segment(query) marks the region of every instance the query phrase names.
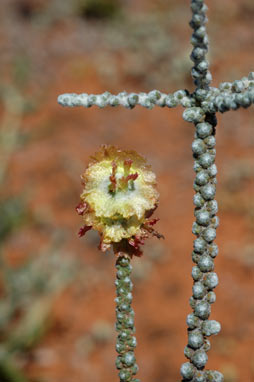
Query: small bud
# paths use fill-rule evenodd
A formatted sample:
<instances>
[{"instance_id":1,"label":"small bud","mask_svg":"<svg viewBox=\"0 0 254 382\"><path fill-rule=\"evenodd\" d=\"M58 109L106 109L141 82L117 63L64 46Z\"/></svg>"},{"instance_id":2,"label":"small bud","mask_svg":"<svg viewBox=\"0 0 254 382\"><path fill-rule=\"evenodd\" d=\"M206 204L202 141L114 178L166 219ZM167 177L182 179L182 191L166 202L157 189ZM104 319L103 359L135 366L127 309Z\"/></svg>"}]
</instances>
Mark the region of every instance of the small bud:
<instances>
[{"instance_id":1,"label":"small bud","mask_svg":"<svg viewBox=\"0 0 254 382\"><path fill-rule=\"evenodd\" d=\"M191 122L196 123L201 121L203 117L204 113L204 112L201 108L197 107L190 107L192 108L187 108L183 113L183 119L188 122Z\"/></svg>"},{"instance_id":2,"label":"small bud","mask_svg":"<svg viewBox=\"0 0 254 382\"><path fill-rule=\"evenodd\" d=\"M210 213L212 217L213 216L218 212L218 204L216 200L212 200L208 202L207 205L207 209Z\"/></svg>"},{"instance_id":3,"label":"small bud","mask_svg":"<svg viewBox=\"0 0 254 382\"><path fill-rule=\"evenodd\" d=\"M194 367L191 363L187 362L187 363L182 364L180 371L181 374L183 378L187 380L191 380L193 377L195 372L195 368Z\"/></svg>"},{"instance_id":4,"label":"small bud","mask_svg":"<svg viewBox=\"0 0 254 382\"><path fill-rule=\"evenodd\" d=\"M206 376L206 380L209 382L224 382L224 377L220 372L211 370L209 370L205 372Z\"/></svg>"},{"instance_id":5,"label":"small bud","mask_svg":"<svg viewBox=\"0 0 254 382\"><path fill-rule=\"evenodd\" d=\"M136 363L131 367L131 371L133 375L136 375L138 373L139 369L138 365ZM137 381L135 382L139 382L141 381L137 379L133 379L132 382L133 382Z\"/></svg>"},{"instance_id":6,"label":"small bud","mask_svg":"<svg viewBox=\"0 0 254 382\"><path fill-rule=\"evenodd\" d=\"M208 273L205 277L205 281L204 279L205 284L209 289L213 289L217 286L219 281L218 282L218 277L216 273L212 272L210 273Z\"/></svg>"},{"instance_id":7,"label":"small bud","mask_svg":"<svg viewBox=\"0 0 254 382\"><path fill-rule=\"evenodd\" d=\"M203 235L202 235L206 242L211 243L216 237L216 230L213 228L210 227L208 228L203 231Z\"/></svg>"},{"instance_id":8,"label":"small bud","mask_svg":"<svg viewBox=\"0 0 254 382\"><path fill-rule=\"evenodd\" d=\"M205 372L198 370L195 375L193 381L194 382L206 382L206 377Z\"/></svg>"},{"instance_id":9,"label":"small bud","mask_svg":"<svg viewBox=\"0 0 254 382\"><path fill-rule=\"evenodd\" d=\"M205 201L201 195L201 194L198 193L194 195L193 200L195 206L199 208L203 206L205 202Z\"/></svg>"},{"instance_id":10,"label":"small bud","mask_svg":"<svg viewBox=\"0 0 254 382\"><path fill-rule=\"evenodd\" d=\"M207 293L206 298L206 299L209 304L213 304L216 300L216 294L212 291L211 291Z\"/></svg>"},{"instance_id":11,"label":"small bud","mask_svg":"<svg viewBox=\"0 0 254 382\"><path fill-rule=\"evenodd\" d=\"M199 186L203 186L208 183L209 179L209 175L207 171L202 171L198 172L196 176L195 181Z\"/></svg>"},{"instance_id":12,"label":"small bud","mask_svg":"<svg viewBox=\"0 0 254 382\"><path fill-rule=\"evenodd\" d=\"M210 216L209 212L205 210L203 212L202 210L197 212L196 217L197 223L203 226L207 226L210 222Z\"/></svg>"},{"instance_id":13,"label":"small bud","mask_svg":"<svg viewBox=\"0 0 254 382\"><path fill-rule=\"evenodd\" d=\"M192 276L195 281L197 281L201 279L202 277L202 273L199 268L198 266L194 266L192 269Z\"/></svg>"},{"instance_id":14,"label":"small bud","mask_svg":"<svg viewBox=\"0 0 254 382\"><path fill-rule=\"evenodd\" d=\"M116 367L118 370L122 369L122 365L123 367L121 360L121 356L118 356L115 362Z\"/></svg>"},{"instance_id":15,"label":"small bud","mask_svg":"<svg viewBox=\"0 0 254 382\"><path fill-rule=\"evenodd\" d=\"M193 357L194 351L193 349L188 346L186 346L184 350L184 354L186 358L191 359Z\"/></svg>"},{"instance_id":16,"label":"small bud","mask_svg":"<svg viewBox=\"0 0 254 382\"><path fill-rule=\"evenodd\" d=\"M208 137L204 140L204 141L207 146L207 148L211 149L215 147L216 143L216 138L212 135Z\"/></svg>"},{"instance_id":17,"label":"small bud","mask_svg":"<svg viewBox=\"0 0 254 382\"><path fill-rule=\"evenodd\" d=\"M204 322L203 321L202 327L202 331L205 336L209 336L218 334L220 332L221 328L221 327L220 323L214 320L208 320Z\"/></svg>"},{"instance_id":18,"label":"small bud","mask_svg":"<svg viewBox=\"0 0 254 382\"><path fill-rule=\"evenodd\" d=\"M208 123L204 122L196 125L197 133L200 138L203 139L207 137L212 134L213 130L212 125Z\"/></svg>"},{"instance_id":19,"label":"small bud","mask_svg":"<svg viewBox=\"0 0 254 382\"><path fill-rule=\"evenodd\" d=\"M193 292L193 297L196 299L202 299L204 296L206 291L204 285L200 282L196 282L193 286L192 290Z\"/></svg>"},{"instance_id":20,"label":"small bud","mask_svg":"<svg viewBox=\"0 0 254 382\"><path fill-rule=\"evenodd\" d=\"M197 155L201 155L202 154L206 151L206 147L202 139L197 139L195 140L194 140L192 144L192 148L193 154Z\"/></svg>"},{"instance_id":21,"label":"small bud","mask_svg":"<svg viewBox=\"0 0 254 382\"><path fill-rule=\"evenodd\" d=\"M212 258L208 255L205 255L201 256L198 262L198 265L201 271L204 272L209 272L213 270L214 268L214 264Z\"/></svg>"},{"instance_id":22,"label":"small bud","mask_svg":"<svg viewBox=\"0 0 254 382\"><path fill-rule=\"evenodd\" d=\"M195 352L192 358L192 361L195 366L199 369L202 369L206 364L208 360L208 357L205 351L203 350L199 350Z\"/></svg>"},{"instance_id":23,"label":"small bud","mask_svg":"<svg viewBox=\"0 0 254 382\"><path fill-rule=\"evenodd\" d=\"M130 366L134 365L136 360L133 352L129 352L125 353L122 357L122 361L125 365Z\"/></svg>"},{"instance_id":24,"label":"small bud","mask_svg":"<svg viewBox=\"0 0 254 382\"><path fill-rule=\"evenodd\" d=\"M207 245L206 241L202 238L196 238L198 239L194 240L193 247L194 245L194 250L198 253L203 253L205 250Z\"/></svg>"},{"instance_id":25,"label":"small bud","mask_svg":"<svg viewBox=\"0 0 254 382\"><path fill-rule=\"evenodd\" d=\"M213 164L208 168L208 172L209 176L213 177L217 175L217 168L215 164Z\"/></svg>"},{"instance_id":26,"label":"small bud","mask_svg":"<svg viewBox=\"0 0 254 382\"><path fill-rule=\"evenodd\" d=\"M200 348L203 344L204 343L204 339L203 336L199 330L196 330L189 332L188 337L188 344L191 348L196 349Z\"/></svg>"},{"instance_id":27,"label":"small bud","mask_svg":"<svg viewBox=\"0 0 254 382\"><path fill-rule=\"evenodd\" d=\"M216 191L216 190L215 186L209 183L208 184L202 187L201 190L201 194L205 200L210 200L214 198Z\"/></svg>"},{"instance_id":28,"label":"small bud","mask_svg":"<svg viewBox=\"0 0 254 382\"><path fill-rule=\"evenodd\" d=\"M207 319L209 317L211 309L209 304L207 302L203 301L199 302L198 302L195 307L195 313L199 318L203 319Z\"/></svg>"},{"instance_id":29,"label":"small bud","mask_svg":"<svg viewBox=\"0 0 254 382\"><path fill-rule=\"evenodd\" d=\"M199 162L202 167L206 169L212 165L214 161L214 157L208 153L205 153L201 155L199 159Z\"/></svg>"},{"instance_id":30,"label":"small bud","mask_svg":"<svg viewBox=\"0 0 254 382\"><path fill-rule=\"evenodd\" d=\"M170 108L172 108L176 106L177 106L178 102L178 101L174 96L169 94L166 98L165 101L166 106Z\"/></svg>"},{"instance_id":31,"label":"small bud","mask_svg":"<svg viewBox=\"0 0 254 382\"><path fill-rule=\"evenodd\" d=\"M118 375L119 375L120 381L121 382L125 382L129 381L131 377L131 373L128 370L124 369L120 371Z\"/></svg>"},{"instance_id":32,"label":"small bud","mask_svg":"<svg viewBox=\"0 0 254 382\"><path fill-rule=\"evenodd\" d=\"M199 318L197 317L192 313L188 315L186 321L187 325L190 329L194 329L199 326L200 322Z\"/></svg>"}]
</instances>

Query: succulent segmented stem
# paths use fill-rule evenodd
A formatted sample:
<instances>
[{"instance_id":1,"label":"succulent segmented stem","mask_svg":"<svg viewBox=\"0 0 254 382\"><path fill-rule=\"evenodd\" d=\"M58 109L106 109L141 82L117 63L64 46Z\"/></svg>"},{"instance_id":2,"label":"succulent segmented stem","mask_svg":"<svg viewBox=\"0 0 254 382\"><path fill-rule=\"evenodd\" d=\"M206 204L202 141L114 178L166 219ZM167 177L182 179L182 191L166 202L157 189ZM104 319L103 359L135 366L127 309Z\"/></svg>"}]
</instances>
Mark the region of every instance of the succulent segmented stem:
<instances>
[{"instance_id":1,"label":"succulent segmented stem","mask_svg":"<svg viewBox=\"0 0 254 382\"><path fill-rule=\"evenodd\" d=\"M134 378L138 370L134 353L134 350L137 344L136 339L133 334L135 333L134 320L134 312L131 307L132 297L132 289L133 285L130 278L132 267L130 263L130 255L120 252L118 255L116 263L116 267L117 271L116 276L117 278L115 283L116 287L116 329L118 333L116 346L116 350L119 354L116 360L116 366L119 371L119 376L120 382L139 382L139 379Z\"/></svg>"},{"instance_id":2,"label":"succulent segmented stem","mask_svg":"<svg viewBox=\"0 0 254 382\"><path fill-rule=\"evenodd\" d=\"M192 101L187 90L178 90L171 94L161 92L157 90L153 90L148 93L130 93L122 92L115 95L108 92L101 94L96 94L98 95L84 93L80 94L68 93L63 94L58 97L58 103L63 106L74 107L82 106L83 107L88 108L94 105L103 108L109 106L113 107L122 106L128 109L132 109L138 105L142 106L148 109L151 109L155 106L173 108L179 105L186 107L191 107Z\"/></svg>"},{"instance_id":3,"label":"succulent segmented stem","mask_svg":"<svg viewBox=\"0 0 254 382\"><path fill-rule=\"evenodd\" d=\"M200 107L210 90L211 75L208 69L208 64L206 57L208 50L208 39L205 26L207 8L203 0L192 0L191 5L193 14L190 24L194 31L192 37L193 50L191 56L194 63L192 70L192 75L194 83L197 87L193 95L195 102L195 108L184 110L184 120L195 123L195 136L192 146L194 161L194 170L196 174L194 185L195 194L194 199L196 221L194 222L192 231L197 237L194 241L194 249L192 253L192 259L195 264L192 270L192 275L194 282L190 304L193 312L187 316L188 336L188 343L184 352L189 361L182 365L181 370L183 381L202 382L221 382L225 379L220 372L211 370L204 370L208 359L207 353L210 348L210 343L207 337L219 333L221 327L219 322L209 319L211 311L211 304L215 302L216 296L213 290L218 285L218 277L214 270L214 259L218 253L218 247L214 242L219 221L216 215L218 208L215 198L217 169L215 163L215 143L215 129L217 122L215 114L207 112Z\"/></svg>"},{"instance_id":4,"label":"succulent segmented stem","mask_svg":"<svg viewBox=\"0 0 254 382\"><path fill-rule=\"evenodd\" d=\"M206 55L208 51L208 38L205 25L207 21L206 13L207 7L203 0L191 0L192 17L190 25L194 31L192 35L191 42L193 46L193 49L191 54L191 58L194 63L192 70L192 75L194 82L198 89L208 89L212 78L211 74L208 69L209 64L206 58Z\"/></svg>"},{"instance_id":5,"label":"succulent segmented stem","mask_svg":"<svg viewBox=\"0 0 254 382\"><path fill-rule=\"evenodd\" d=\"M240 80L237 80L232 83L228 82L224 82L219 85L219 88L210 88L207 94L205 99L203 99L201 105L203 110L214 113L218 111L222 113L226 112L230 110L236 110L241 107L247 108L254 104L254 72L250 72L248 77L244 77Z\"/></svg>"},{"instance_id":6,"label":"succulent segmented stem","mask_svg":"<svg viewBox=\"0 0 254 382\"><path fill-rule=\"evenodd\" d=\"M208 359L207 353L210 348L210 341L206 338L214 334L218 334L220 330L220 323L214 320L209 320L209 316L211 311L211 304L215 302L216 296L213 290L218 285L218 279L217 275L214 271L214 259L218 253L218 247L214 242L219 221L216 215L218 208L216 200L214 199L216 190L216 177L217 171L215 163L215 133L216 119L214 115L206 117L205 121L195 125L196 129L195 136L192 146L194 161L194 170L196 173L194 184L195 195L194 196L195 213L196 220L193 225L193 232L197 237L194 241L194 249L192 253L192 259L195 264L192 270L192 276L194 281L193 292L190 302L193 312L187 316L188 334L188 343L185 349L185 355L190 361L182 365L181 372L184 381L203 382L207 381L219 382L223 382L223 376L220 372L210 370L206 371L204 369Z\"/></svg>"}]
</instances>

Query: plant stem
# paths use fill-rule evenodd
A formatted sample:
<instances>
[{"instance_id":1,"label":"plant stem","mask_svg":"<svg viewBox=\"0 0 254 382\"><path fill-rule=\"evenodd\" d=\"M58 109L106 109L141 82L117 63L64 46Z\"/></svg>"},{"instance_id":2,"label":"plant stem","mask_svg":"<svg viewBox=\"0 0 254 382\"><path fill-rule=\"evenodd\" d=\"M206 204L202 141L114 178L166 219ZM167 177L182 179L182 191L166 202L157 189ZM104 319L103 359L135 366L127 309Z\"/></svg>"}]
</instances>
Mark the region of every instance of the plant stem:
<instances>
[{"instance_id":1,"label":"plant stem","mask_svg":"<svg viewBox=\"0 0 254 382\"><path fill-rule=\"evenodd\" d=\"M199 89L209 90L209 85L212 79L210 71L208 70L209 64L206 58L208 51L208 38L205 25L207 21L206 15L207 7L204 0L192 0L191 3L192 14L192 18L190 22L190 25L193 30L191 41L193 48L191 55L191 59L194 63L194 65L191 72L194 83L197 87Z\"/></svg>"},{"instance_id":2,"label":"plant stem","mask_svg":"<svg viewBox=\"0 0 254 382\"><path fill-rule=\"evenodd\" d=\"M194 169L196 176L194 183L194 201L195 209L194 213L196 220L193 225L192 231L197 237L194 241L194 249L192 253L192 259L195 264L192 270L194 284L192 289L193 293L190 299L190 305L194 312L187 316L188 336L188 342L184 352L189 361L183 364L181 368L182 382L223 382L224 378L220 372L211 370L204 370L208 359L207 353L210 349L210 343L207 337L219 333L221 327L218 321L208 319L211 312L211 304L215 302L216 296L213 290L218 285L218 277L214 270L214 259L218 253L218 247L214 242L219 221L216 215L218 208L215 198L217 169L215 164L216 144L215 135L217 122L215 113L206 113L200 121L192 120L195 124L195 133L192 148L194 160ZM194 83L197 87L193 95L198 108L209 90L212 77L208 69L208 63L206 56L208 49L208 39L205 25L207 21L206 14L207 8L204 0L191 0L192 18L190 24L193 30L192 39L193 49L190 57L194 63L192 70L192 75Z\"/></svg>"},{"instance_id":3,"label":"plant stem","mask_svg":"<svg viewBox=\"0 0 254 382\"><path fill-rule=\"evenodd\" d=\"M132 335L135 333L134 320L134 312L131 307L132 297L132 291L133 285L130 278L132 267L130 263L131 257L127 254L119 251L117 255L116 266L117 271L115 284L117 297L115 298L116 304L116 329L118 333L116 345L116 350L119 354L116 360L116 366L119 371L120 382L139 382L139 380L133 377L138 372L138 368L134 354L134 350L137 344L136 338Z\"/></svg>"}]
</instances>

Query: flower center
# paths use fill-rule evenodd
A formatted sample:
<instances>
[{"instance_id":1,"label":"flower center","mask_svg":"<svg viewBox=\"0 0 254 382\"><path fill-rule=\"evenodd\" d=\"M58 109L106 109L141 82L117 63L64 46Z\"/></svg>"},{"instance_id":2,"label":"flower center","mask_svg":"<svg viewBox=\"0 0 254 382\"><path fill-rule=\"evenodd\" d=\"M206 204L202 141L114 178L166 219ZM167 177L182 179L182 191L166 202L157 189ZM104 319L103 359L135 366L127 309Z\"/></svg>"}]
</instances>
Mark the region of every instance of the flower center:
<instances>
[{"instance_id":1,"label":"flower center","mask_svg":"<svg viewBox=\"0 0 254 382\"><path fill-rule=\"evenodd\" d=\"M112 172L110 176L109 177L110 183L108 187L109 193L113 196L118 192L122 192L120 191L126 192L127 190L132 191L135 189L134 181L138 178L138 173L130 173L131 169L131 166L133 162L131 159L128 159L123 162L123 168L124 172L123 176L119 177L117 177L117 170L118 166L116 162L114 160L112 163Z\"/></svg>"}]
</instances>

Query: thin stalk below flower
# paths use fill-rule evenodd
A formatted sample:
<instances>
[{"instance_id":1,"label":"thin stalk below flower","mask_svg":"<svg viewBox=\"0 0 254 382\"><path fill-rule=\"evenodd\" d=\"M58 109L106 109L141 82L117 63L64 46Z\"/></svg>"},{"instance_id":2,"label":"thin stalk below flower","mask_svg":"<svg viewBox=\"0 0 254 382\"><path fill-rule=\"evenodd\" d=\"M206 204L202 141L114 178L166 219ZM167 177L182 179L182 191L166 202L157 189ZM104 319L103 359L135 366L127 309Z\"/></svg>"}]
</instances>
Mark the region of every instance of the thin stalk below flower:
<instances>
[{"instance_id":1,"label":"thin stalk below flower","mask_svg":"<svg viewBox=\"0 0 254 382\"><path fill-rule=\"evenodd\" d=\"M120 382L140 382L140 380L134 377L138 371L138 367L136 363L136 359L134 354L134 350L137 344L136 338L134 335L135 331L134 322L134 312L131 306L132 298L132 291L133 285L130 278L132 267L130 263L131 259L129 254L122 252L117 253L116 267L117 271L115 284L116 286L116 329L118 333L116 345L116 350L118 354L116 361L116 367L119 371L119 378Z\"/></svg>"}]
</instances>

